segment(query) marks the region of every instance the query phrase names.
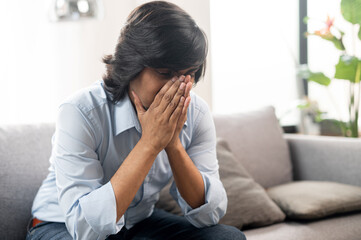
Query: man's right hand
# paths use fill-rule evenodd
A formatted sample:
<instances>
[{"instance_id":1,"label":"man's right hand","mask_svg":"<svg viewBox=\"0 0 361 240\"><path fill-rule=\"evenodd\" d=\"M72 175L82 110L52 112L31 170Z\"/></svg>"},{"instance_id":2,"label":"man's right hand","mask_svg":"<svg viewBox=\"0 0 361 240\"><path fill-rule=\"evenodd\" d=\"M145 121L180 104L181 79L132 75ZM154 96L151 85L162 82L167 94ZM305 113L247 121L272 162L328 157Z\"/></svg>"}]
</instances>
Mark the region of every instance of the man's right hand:
<instances>
[{"instance_id":1,"label":"man's right hand","mask_svg":"<svg viewBox=\"0 0 361 240\"><path fill-rule=\"evenodd\" d=\"M134 102L142 129L142 136L140 140L146 143L154 149L158 153L166 147L173 137L180 114L181 115L185 100L184 94L186 85L184 82L185 77L181 76L180 78L174 81L168 81L159 92L150 106L148 110L145 110L138 96L132 91Z\"/></svg>"}]
</instances>

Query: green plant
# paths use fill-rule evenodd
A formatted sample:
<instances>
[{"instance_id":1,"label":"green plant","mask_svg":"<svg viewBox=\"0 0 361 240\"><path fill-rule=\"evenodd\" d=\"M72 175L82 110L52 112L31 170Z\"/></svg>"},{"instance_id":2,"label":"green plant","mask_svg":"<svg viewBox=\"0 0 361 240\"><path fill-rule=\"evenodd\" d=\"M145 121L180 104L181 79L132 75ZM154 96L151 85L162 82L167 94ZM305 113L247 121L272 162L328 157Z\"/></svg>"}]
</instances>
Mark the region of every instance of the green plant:
<instances>
[{"instance_id":1,"label":"green plant","mask_svg":"<svg viewBox=\"0 0 361 240\"><path fill-rule=\"evenodd\" d=\"M356 56L355 48L354 46L352 51L346 48L343 41L345 33L334 26L334 20L328 17L326 23L326 28L310 33L306 33L306 36L316 36L332 43L341 52L340 55L339 60L335 67L335 75L331 78L320 72L313 72L304 66L300 69L299 74L304 78L322 85L327 86L331 83L331 79L337 79L349 81L350 88L349 89L349 102L348 106L349 120L348 122L343 122L340 120L335 121L342 129L344 136L351 137L358 137L358 124L361 95L361 86L360 82L361 78L361 59ZM359 29L357 35L353 34L353 46L355 42L361 40L361 0L341 0L341 12L344 19L353 24L353 29ZM308 17L303 20L308 21Z\"/></svg>"}]
</instances>

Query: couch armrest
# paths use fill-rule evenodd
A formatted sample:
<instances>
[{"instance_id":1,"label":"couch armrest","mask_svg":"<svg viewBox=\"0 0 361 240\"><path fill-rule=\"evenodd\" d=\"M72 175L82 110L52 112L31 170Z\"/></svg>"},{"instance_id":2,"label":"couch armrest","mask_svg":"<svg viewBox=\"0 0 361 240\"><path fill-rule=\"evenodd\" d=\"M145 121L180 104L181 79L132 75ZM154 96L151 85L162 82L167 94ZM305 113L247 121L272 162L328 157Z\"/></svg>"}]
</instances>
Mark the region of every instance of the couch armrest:
<instances>
[{"instance_id":1,"label":"couch armrest","mask_svg":"<svg viewBox=\"0 0 361 240\"><path fill-rule=\"evenodd\" d=\"M309 180L332 181L349 184L361 186L361 139L355 139L340 137L312 136L292 134L283 134L288 143L290 151L293 166L294 180Z\"/></svg>"}]
</instances>

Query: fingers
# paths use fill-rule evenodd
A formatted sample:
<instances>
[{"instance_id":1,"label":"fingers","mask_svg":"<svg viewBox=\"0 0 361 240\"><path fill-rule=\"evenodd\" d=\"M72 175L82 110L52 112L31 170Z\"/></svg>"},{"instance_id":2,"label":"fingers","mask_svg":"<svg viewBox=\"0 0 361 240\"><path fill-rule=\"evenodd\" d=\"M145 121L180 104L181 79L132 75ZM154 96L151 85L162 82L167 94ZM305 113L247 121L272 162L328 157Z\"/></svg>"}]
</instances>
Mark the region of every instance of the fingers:
<instances>
[{"instance_id":1,"label":"fingers","mask_svg":"<svg viewBox=\"0 0 361 240\"><path fill-rule=\"evenodd\" d=\"M185 76L181 76L178 80L174 82L172 86L169 88L167 92L165 92L158 107L160 112L163 112L167 114L167 116L171 116L170 115L174 110L177 106L181 97L184 93L185 88L184 77Z\"/></svg>"},{"instance_id":2,"label":"fingers","mask_svg":"<svg viewBox=\"0 0 361 240\"><path fill-rule=\"evenodd\" d=\"M166 93L172 86L178 82L178 83L178 87L180 83L176 80L178 79L175 77L171 79L173 80L167 82L158 93L155 98L150 107L150 108L155 107L157 107L161 102L163 98Z\"/></svg>"},{"instance_id":3,"label":"fingers","mask_svg":"<svg viewBox=\"0 0 361 240\"><path fill-rule=\"evenodd\" d=\"M134 102L138 115L140 114L144 114L145 113L145 109L144 109L140 99L133 90L132 92L131 90L134 100Z\"/></svg>"},{"instance_id":4,"label":"fingers","mask_svg":"<svg viewBox=\"0 0 361 240\"><path fill-rule=\"evenodd\" d=\"M189 95L185 100L185 102L182 110L182 114L186 115L187 111L188 108L191 100L191 98Z\"/></svg>"},{"instance_id":5,"label":"fingers","mask_svg":"<svg viewBox=\"0 0 361 240\"><path fill-rule=\"evenodd\" d=\"M177 126L175 130L175 135L178 136L184 125L187 119L187 110L190 103L190 97L185 98L183 95L178 106L174 112L173 113L170 119L172 121L177 121ZM177 119L178 117L178 121Z\"/></svg>"},{"instance_id":6,"label":"fingers","mask_svg":"<svg viewBox=\"0 0 361 240\"><path fill-rule=\"evenodd\" d=\"M167 82L159 92L155 98L150 108L157 108L159 113L164 113L165 117L169 119L172 114L178 106L180 104L180 100L183 95L184 99L184 102L187 102L187 105L184 110L182 109L181 113L187 110L190 102L190 92L192 88L191 75L182 76L177 79L172 79L172 81Z\"/></svg>"},{"instance_id":7,"label":"fingers","mask_svg":"<svg viewBox=\"0 0 361 240\"><path fill-rule=\"evenodd\" d=\"M186 99L188 97L190 96L190 92L193 86L192 82L189 82L186 84L185 93L184 95Z\"/></svg>"},{"instance_id":8,"label":"fingers","mask_svg":"<svg viewBox=\"0 0 361 240\"><path fill-rule=\"evenodd\" d=\"M173 112L169 119L171 121L169 122L173 122L177 123L179 118L182 113L184 106L185 102L185 98L186 97L182 96L181 97L178 104L176 108Z\"/></svg>"}]
</instances>

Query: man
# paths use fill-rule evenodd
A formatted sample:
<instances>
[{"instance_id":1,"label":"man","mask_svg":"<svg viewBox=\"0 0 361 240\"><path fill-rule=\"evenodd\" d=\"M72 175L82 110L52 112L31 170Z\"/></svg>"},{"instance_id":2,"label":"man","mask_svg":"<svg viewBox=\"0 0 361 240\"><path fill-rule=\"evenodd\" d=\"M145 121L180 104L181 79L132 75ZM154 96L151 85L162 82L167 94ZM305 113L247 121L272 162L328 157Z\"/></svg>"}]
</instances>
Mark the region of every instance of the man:
<instances>
[{"instance_id":1,"label":"man","mask_svg":"<svg viewBox=\"0 0 361 240\"><path fill-rule=\"evenodd\" d=\"M34 201L32 213L33 218L27 239L212 239L245 239L241 231L233 227L216 224L226 211L227 199L223 186L219 179L214 124L206 103L190 91L192 87L204 73L207 50L206 37L190 16L176 5L159 1L141 5L131 13L121 33L114 54L104 57L107 69L103 80L75 94L60 106L56 129L53 139L53 148L48 176L44 181ZM170 192L182 209L184 218L153 208L161 190L173 176L174 180Z\"/></svg>"}]
</instances>

